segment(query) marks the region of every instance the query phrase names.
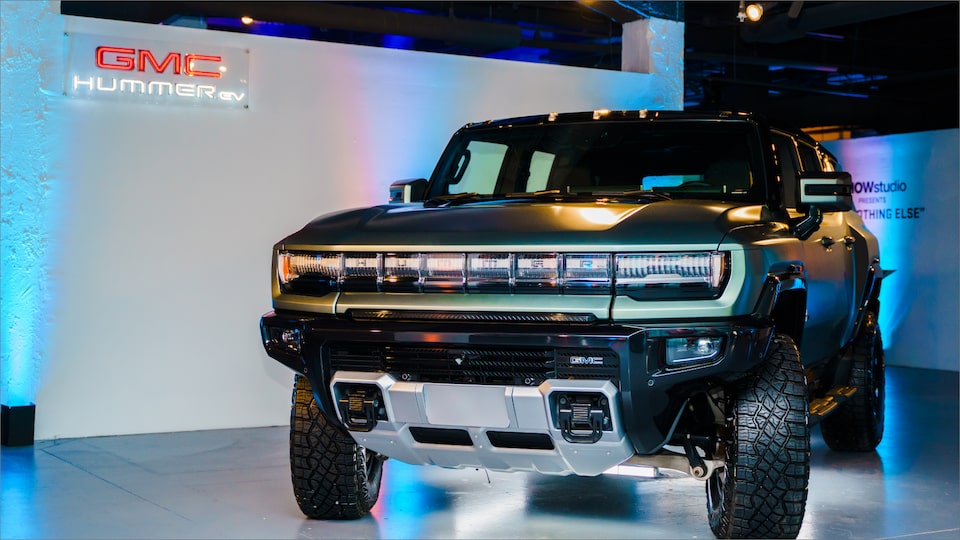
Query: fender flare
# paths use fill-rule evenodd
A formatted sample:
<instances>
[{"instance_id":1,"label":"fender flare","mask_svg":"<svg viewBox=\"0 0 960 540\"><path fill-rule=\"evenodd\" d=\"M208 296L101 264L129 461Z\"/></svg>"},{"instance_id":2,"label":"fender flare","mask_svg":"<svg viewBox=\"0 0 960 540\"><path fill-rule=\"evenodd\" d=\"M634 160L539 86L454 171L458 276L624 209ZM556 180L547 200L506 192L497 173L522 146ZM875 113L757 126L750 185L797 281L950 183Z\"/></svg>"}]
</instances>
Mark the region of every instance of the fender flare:
<instances>
[{"instance_id":1,"label":"fender flare","mask_svg":"<svg viewBox=\"0 0 960 540\"><path fill-rule=\"evenodd\" d=\"M866 314L870 311L875 311L879 316L879 298L882 280L894 272L894 270L883 270L880 265L879 257L875 257L871 262L868 268L862 298L857 306L856 323L850 340L854 340L859 333L866 318Z\"/></svg>"},{"instance_id":2,"label":"fender flare","mask_svg":"<svg viewBox=\"0 0 960 540\"><path fill-rule=\"evenodd\" d=\"M760 295L753 311L753 316L774 323L779 319L784 332L790 335L798 345L801 343L806 314L807 273L803 263L796 260L775 265L769 269ZM782 301L787 298L798 298L792 301L800 304L792 306L789 311L785 311L787 304Z\"/></svg>"}]
</instances>

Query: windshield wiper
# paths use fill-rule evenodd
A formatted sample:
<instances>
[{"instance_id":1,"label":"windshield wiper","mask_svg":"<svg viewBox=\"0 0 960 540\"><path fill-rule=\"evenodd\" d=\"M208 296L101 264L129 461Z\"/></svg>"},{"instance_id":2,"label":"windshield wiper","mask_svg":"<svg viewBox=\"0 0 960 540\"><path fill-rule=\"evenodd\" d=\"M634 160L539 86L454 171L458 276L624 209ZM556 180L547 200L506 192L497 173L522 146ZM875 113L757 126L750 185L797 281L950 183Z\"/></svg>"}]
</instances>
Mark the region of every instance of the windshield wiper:
<instances>
[{"instance_id":1,"label":"windshield wiper","mask_svg":"<svg viewBox=\"0 0 960 540\"><path fill-rule=\"evenodd\" d=\"M605 194L611 196L615 196L619 197L622 196L640 199L657 201L660 200L672 200L672 198L669 194L661 192L656 192L648 190L629 190L625 191L621 191L613 193L596 192L592 192L593 195Z\"/></svg>"},{"instance_id":2,"label":"windshield wiper","mask_svg":"<svg viewBox=\"0 0 960 540\"><path fill-rule=\"evenodd\" d=\"M478 202L487 202L501 200L514 200L548 198L569 197L583 197L582 195L570 194L563 195L559 190L543 190L545 191L496 194L480 194L476 192L471 192L443 195L439 195L430 199L424 203L425 207L431 208L453 206Z\"/></svg>"},{"instance_id":3,"label":"windshield wiper","mask_svg":"<svg viewBox=\"0 0 960 540\"><path fill-rule=\"evenodd\" d=\"M620 191L614 190L606 191L602 190L586 192L563 192L558 189L551 189L532 192L520 192L501 194L480 194L476 192L469 192L436 196L426 201L423 207L432 208L455 206L477 202L485 202L501 200L509 200L519 202L525 200L550 200L560 202L575 202L594 201L604 199L626 200L640 202L652 202L672 199L668 194L643 190L634 190Z\"/></svg>"},{"instance_id":4,"label":"windshield wiper","mask_svg":"<svg viewBox=\"0 0 960 540\"><path fill-rule=\"evenodd\" d=\"M443 195L439 195L424 202L424 207L431 208L442 207L476 201L489 199L489 195L481 195L476 192L467 192L461 193Z\"/></svg>"},{"instance_id":5,"label":"windshield wiper","mask_svg":"<svg viewBox=\"0 0 960 540\"><path fill-rule=\"evenodd\" d=\"M510 193L505 196L512 198L547 199L561 201L576 201L606 199L608 198L621 199L625 198L642 201L653 201L672 200L668 194L646 190L601 190L577 192L563 192L557 189L532 192Z\"/></svg>"}]
</instances>

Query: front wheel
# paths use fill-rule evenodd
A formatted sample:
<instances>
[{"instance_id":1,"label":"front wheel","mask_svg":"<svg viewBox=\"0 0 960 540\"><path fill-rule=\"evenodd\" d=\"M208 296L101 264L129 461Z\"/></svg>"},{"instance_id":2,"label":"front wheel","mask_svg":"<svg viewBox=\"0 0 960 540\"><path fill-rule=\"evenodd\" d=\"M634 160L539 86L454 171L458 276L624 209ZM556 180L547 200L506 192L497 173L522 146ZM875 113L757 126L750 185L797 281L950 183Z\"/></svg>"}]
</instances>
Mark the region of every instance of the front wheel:
<instances>
[{"instance_id":1,"label":"front wheel","mask_svg":"<svg viewBox=\"0 0 960 540\"><path fill-rule=\"evenodd\" d=\"M721 445L726 465L714 473L706 484L708 512L711 530L719 538L797 538L804 516L809 478L810 444L806 382L796 345L788 335L775 335L763 366L757 374L739 385L728 398L725 427Z\"/></svg>"},{"instance_id":2,"label":"front wheel","mask_svg":"<svg viewBox=\"0 0 960 540\"><path fill-rule=\"evenodd\" d=\"M309 379L297 375L292 398L290 441L290 458L293 487L297 502L302 512L308 517L316 519L356 519L367 515L378 499L384 458L358 445L343 428L328 421L317 405Z\"/></svg>"}]
</instances>

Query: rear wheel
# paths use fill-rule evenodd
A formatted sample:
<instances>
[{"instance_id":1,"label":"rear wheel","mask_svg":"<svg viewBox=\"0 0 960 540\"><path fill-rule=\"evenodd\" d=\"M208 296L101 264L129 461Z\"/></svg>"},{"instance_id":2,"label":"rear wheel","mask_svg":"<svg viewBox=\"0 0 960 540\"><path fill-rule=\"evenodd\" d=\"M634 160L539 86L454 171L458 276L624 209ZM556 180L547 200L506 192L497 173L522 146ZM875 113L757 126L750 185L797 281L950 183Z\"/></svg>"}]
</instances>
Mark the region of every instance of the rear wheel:
<instances>
[{"instance_id":1,"label":"rear wheel","mask_svg":"<svg viewBox=\"0 0 960 540\"><path fill-rule=\"evenodd\" d=\"M756 375L740 384L728 401L724 435L721 446L725 457L725 466L713 474L706 484L708 513L711 529L718 538L794 538L798 535L804 515L809 477L810 451L806 383L797 348L790 336L776 335L772 341L765 363Z\"/></svg>"},{"instance_id":2,"label":"rear wheel","mask_svg":"<svg viewBox=\"0 0 960 540\"><path fill-rule=\"evenodd\" d=\"M290 457L293 487L297 502L302 512L308 517L318 519L356 519L367 515L378 499L384 458L359 446L343 428L328 421L316 403L310 382L306 377L297 376L292 397L290 443Z\"/></svg>"},{"instance_id":3,"label":"rear wheel","mask_svg":"<svg viewBox=\"0 0 960 540\"><path fill-rule=\"evenodd\" d=\"M857 392L821 423L821 433L825 442L832 450L868 452L874 450L882 440L884 428L885 393L885 362L881 335L875 312L868 312L862 328L851 349L847 354L851 356L851 371L848 385L856 388Z\"/></svg>"}]
</instances>

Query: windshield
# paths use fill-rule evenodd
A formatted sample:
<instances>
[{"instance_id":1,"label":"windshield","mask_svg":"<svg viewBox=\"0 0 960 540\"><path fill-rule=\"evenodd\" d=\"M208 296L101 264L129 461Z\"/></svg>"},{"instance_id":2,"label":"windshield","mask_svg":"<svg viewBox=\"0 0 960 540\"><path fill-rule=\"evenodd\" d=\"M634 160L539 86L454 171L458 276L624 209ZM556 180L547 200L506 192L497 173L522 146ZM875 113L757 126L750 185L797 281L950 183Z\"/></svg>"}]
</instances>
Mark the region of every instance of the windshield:
<instances>
[{"instance_id":1,"label":"windshield","mask_svg":"<svg viewBox=\"0 0 960 540\"><path fill-rule=\"evenodd\" d=\"M491 196L552 191L562 194L603 194L647 192L659 193L675 198L698 198L761 201L764 195L756 130L747 122L602 122L597 122L464 130L453 139L444 153L431 181L429 197L447 197L459 194Z\"/></svg>"}]
</instances>

